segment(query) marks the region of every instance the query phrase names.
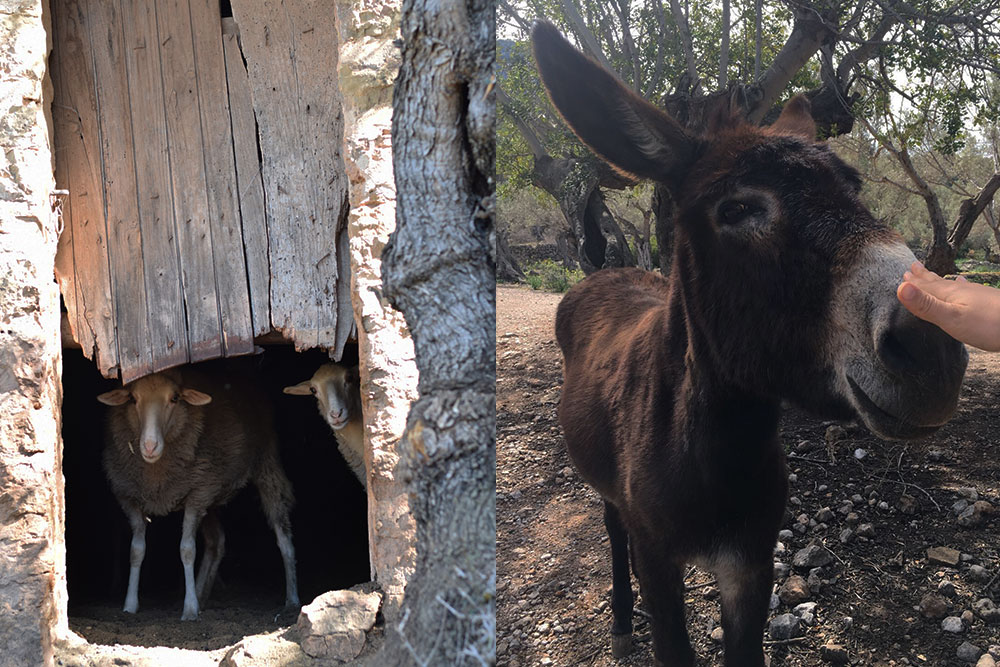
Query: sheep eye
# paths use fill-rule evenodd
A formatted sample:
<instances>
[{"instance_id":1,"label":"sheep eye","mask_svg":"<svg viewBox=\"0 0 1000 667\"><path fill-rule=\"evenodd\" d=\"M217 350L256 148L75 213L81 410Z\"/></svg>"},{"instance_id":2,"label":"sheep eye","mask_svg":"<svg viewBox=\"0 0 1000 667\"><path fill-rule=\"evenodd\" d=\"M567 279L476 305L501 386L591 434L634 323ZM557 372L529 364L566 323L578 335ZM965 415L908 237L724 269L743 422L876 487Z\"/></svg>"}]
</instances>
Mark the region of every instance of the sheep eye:
<instances>
[{"instance_id":1,"label":"sheep eye","mask_svg":"<svg viewBox=\"0 0 1000 667\"><path fill-rule=\"evenodd\" d=\"M316 388L311 386L310 389L311 394L315 395L316 393Z\"/></svg>"},{"instance_id":2,"label":"sheep eye","mask_svg":"<svg viewBox=\"0 0 1000 667\"><path fill-rule=\"evenodd\" d=\"M721 204L718 211L718 218L721 225L734 225L739 224L747 219L756 215L761 212L761 209L745 202L733 200Z\"/></svg>"}]
</instances>

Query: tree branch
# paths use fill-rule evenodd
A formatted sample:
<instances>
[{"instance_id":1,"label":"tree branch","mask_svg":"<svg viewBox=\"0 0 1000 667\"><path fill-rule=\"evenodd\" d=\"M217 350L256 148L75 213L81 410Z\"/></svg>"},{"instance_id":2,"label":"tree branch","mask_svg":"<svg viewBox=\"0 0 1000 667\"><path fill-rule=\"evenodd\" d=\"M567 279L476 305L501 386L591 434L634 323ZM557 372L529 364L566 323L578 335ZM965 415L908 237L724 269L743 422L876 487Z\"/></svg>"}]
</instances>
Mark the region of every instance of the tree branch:
<instances>
[{"instance_id":1,"label":"tree branch","mask_svg":"<svg viewBox=\"0 0 1000 667\"><path fill-rule=\"evenodd\" d=\"M498 84L495 88L497 97L503 108L507 113L530 148L535 159L539 159L547 155L547 152L536 134L532 129L519 115L515 110L514 105L514 101Z\"/></svg>"},{"instance_id":2,"label":"tree branch","mask_svg":"<svg viewBox=\"0 0 1000 667\"><path fill-rule=\"evenodd\" d=\"M698 78L696 63L692 43L691 35L686 16L682 9L678 0L670 0L671 9L681 38L681 45L683 49L687 66L687 72L693 87Z\"/></svg>"},{"instance_id":3,"label":"tree branch","mask_svg":"<svg viewBox=\"0 0 1000 667\"><path fill-rule=\"evenodd\" d=\"M989 180L975 197L963 201L949 238L949 243L954 247L961 245L970 232L974 222L989 204L1000 186L1000 173L994 173Z\"/></svg>"},{"instance_id":4,"label":"tree branch","mask_svg":"<svg viewBox=\"0 0 1000 667\"><path fill-rule=\"evenodd\" d=\"M599 63L609 71L616 72L604 54L597 40L587 26L572 0L562 0L562 4L567 18L585 50Z\"/></svg>"}]
</instances>

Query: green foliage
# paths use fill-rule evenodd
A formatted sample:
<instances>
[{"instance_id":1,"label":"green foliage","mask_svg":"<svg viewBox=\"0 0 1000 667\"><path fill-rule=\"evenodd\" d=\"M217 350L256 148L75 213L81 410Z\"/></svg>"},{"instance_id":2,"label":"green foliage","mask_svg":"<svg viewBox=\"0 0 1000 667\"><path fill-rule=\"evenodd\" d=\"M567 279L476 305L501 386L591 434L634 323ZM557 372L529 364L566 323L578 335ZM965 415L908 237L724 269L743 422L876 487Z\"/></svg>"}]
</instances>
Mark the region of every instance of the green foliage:
<instances>
[{"instance_id":1,"label":"green foliage","mask_svg":"<svg viewBox=\"0 0 1000 667\"><path fill-rule=\"evenodd\" d=\"M584 278L583 272L579 269L569 270L557 262L547 259L530 265L525 268L526 281L533 289L561 293L565 292Z\"/></svg>"}]
</instances>

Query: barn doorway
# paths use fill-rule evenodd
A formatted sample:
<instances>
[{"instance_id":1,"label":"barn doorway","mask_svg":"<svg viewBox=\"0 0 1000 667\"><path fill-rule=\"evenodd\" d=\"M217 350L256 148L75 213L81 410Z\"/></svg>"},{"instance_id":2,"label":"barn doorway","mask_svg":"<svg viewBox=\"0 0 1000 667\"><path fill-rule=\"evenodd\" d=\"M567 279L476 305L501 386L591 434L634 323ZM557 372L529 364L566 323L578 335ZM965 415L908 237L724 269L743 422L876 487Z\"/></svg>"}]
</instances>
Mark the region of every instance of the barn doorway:
<instances>
[{"instance_id":1,"label":"barn doorway","mask_svg":"<svg viewBox=\"0 0 1000 667\"><path fill-rule=\"evenodd\" d=\"M210 651L233 643L246 635L266 632L295 623L298 610L283 610L284 582L281 560L273 535L262 514L256 490L248 486L226 505L221 515L227 543L217 582L198 622L180 622L184 583L178 552L181 513L154 518L147 530L147 548L140 581L140 610L134 615L121 612L128 575L130 529L108 485L101 463L104 409L95 395L119 385L104 378L79 350L65 349L63 370L63 469L66 482L66 537L70 627L92 643L109 645L168 646ZM252 365L259 373L274 408L282 462L295 491L296 504L291 515L301 598L304 604L327 590L344 589L370 580L366 495L337 450L332 433L317 411L314 398L284 395L281 388L306 380L327 357L320 349L297 354L291 345L266 345L262 354L208 364L239 363ZM345 350L344 363L357 362L357 347L352 345Z\"/></svg>"}]
</instances>

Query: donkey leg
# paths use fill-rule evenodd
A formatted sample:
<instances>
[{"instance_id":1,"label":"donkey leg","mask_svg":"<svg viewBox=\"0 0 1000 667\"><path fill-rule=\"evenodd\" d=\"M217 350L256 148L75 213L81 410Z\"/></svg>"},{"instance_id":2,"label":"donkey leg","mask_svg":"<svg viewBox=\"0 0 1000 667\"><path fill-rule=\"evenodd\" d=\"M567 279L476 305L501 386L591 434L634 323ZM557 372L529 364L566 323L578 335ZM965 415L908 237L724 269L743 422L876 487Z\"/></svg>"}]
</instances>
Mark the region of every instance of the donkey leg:
<instances>
[{"instance_id":1,"label":"donkey leg","mask_svg":"<svg viewBox=\"0 0 1000 667\"><path fill-rule=\"evenodd\" d=\"M661 664L668 667L694 667L695 655L688 636L685 620L684 597L684 584L681 564L673 562L668 551L656 540L648 538L637 539L636 535L632 534L630 544L635 560L642 594L651 614L651 630L655 658Z\"/></svg>"},{"instance_id":2,"label":"donkey leg","mask_svg":"<svg viewBox=\"0 0 1000 667\"><path fill-rule=\"evenodd\" d=\"M144 559L146 522L142 512L134 507L129 507L124 509L130 524L132 533L130 552L130 571L126 597L123 610L128 613L136 613L138 609L138 588L141 565Z\"/></svg>"},{"instance_id":3,"label":"donkey leg","mask_svg":"<svg viewBox=\"0 0 1000 667\"><path fill-rule=\"evenodd\" d=\"M628 535L617 509L610 502L604 501L604 520L611 548L612 582L611 609L613 617L611 630L612 638L612 653L615 658L626 657L631 651L632 634L633 628L632 619L634 600L630 577Z\"/></svg>"},{"instance_id":4,"label":"donkey leg","mask_svg":"<svg viewBox=\"0 0 1000 667\"><path fill-rule=\"evenodd\" d=\"M290 482L284 474L275 456L274 461L264 461L254 481L258 489L264 511L275 534L278 547L283 559L286 583L286 607L298 607L300 603L298 598L294 547L292 541L289 515L294 499Z\"/></svg>"},{"instance_id":5,"label":"donkey leg","mask_svg":"<svg viewBox=\"0 0 1000 667\"><path fill-rule=\"evenodd\" d=\"M216 508L209 509L201 523L201 532L203 537L205 549L196 579L196 593L200 606L204 606L211 592L225 548L225 536Z\"/></svg>"},{"instance_id":6,"label":"donkey leg","mask_svg":"<svg viewBox=\"0 0 1000 667\"><path fill-rule=\"evenodd\" d=\"M720 593L726 662L727 667L762 667L766 664L762 645L764 626L766 622L773 580L773 560L768 554L752 560L727 564L717 568L716 576Z\"/></svg>"},{"instance_id":7,"label":"donkey leg","mask_svg":"<svg viewBox=\"0 0 1000 667\"><path fill-rule=\"evenodd\" d=\"M187 506L184 510L180 548L180 553L185 579L185 593L183 610L181 620L196 620L199 612L199 607L195 584L194 567L196 552L196 545L195 536L201 520L205 513L204 509Z\"/></svg>"}]
</instances>

